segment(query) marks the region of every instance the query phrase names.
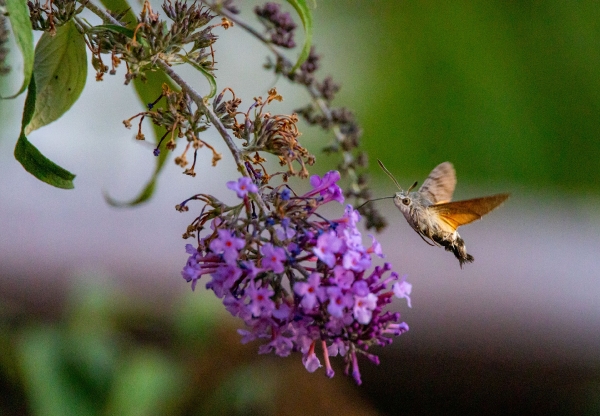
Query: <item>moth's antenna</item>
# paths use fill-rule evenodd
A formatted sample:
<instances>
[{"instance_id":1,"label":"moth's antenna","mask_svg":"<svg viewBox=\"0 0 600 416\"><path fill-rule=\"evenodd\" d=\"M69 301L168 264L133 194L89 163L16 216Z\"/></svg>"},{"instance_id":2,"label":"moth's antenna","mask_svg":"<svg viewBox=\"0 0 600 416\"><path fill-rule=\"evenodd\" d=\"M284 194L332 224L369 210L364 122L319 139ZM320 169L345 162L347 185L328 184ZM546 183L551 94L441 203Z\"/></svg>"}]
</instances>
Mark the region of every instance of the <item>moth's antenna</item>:
<instances>
[{"instance_id":1,"label":"moth's antenna","mask_svg":"<svg viewBox=\"0 0 600 416\"><path fill-rule=\"evenodd\" d=\"M419 181L415 181L411 187L407 190L407 194L408 193L417 186L418 182Z\"/></svg>"},{"instance_id":2,"label":"moth's antenna","mask_svg":"<svg viewBox=\"0 0 600 416\"><path fill-rule=\"evenodd\" d=\"M362 204L358 207L356 208L357 210L361 208L368 203L374 201L385 199L392 199L396 197L394 196L388 196L390 197L385 197L377 198L369 200L368 200Z\"/></svg>"},{"instance_id":3,"label":"moth's antenna","mask_svg":"<svg viewBox=\"0 0 600 416\"><path fill-rule=\"evenodd\" d=\"M392 180L401 191L403 190L397 181L393 176L387 169L379 159L378 158L378 162L380 166L383 170Z\"/></svg>"}]
</instances>

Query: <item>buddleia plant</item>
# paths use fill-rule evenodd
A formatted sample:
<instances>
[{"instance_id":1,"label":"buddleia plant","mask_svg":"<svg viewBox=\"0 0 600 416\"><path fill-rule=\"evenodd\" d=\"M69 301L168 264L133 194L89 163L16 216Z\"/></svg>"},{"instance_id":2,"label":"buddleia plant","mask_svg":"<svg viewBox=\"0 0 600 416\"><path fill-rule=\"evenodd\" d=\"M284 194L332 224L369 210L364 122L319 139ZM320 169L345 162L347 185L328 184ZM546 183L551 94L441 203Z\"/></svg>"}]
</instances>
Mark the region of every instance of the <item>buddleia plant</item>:
<instances>
[{"instance_id":1,"label":"buddleia plant","mask_svg":"<svg viewBox=\"0 0 600 416\"><path fill-rule=\"evenodd\" d=\"M366 172L367 158L360 148L362 131L352 111L332 105L340 86L330 77L319 76L321 57L312 41L312 11L305 0L288 0L294 15L275 2L254 7L254 22L241 19L239 12L244 3L227 0L187 1L166 0L156 9L146 0L137 16L125 0L30 0L0 0L0 73L8 73L6 41L11 34L23 58L23 85L6 99L27 92L15 156L27 172L50 185L65 189L74 188L75 175L47 158L26 138L29 133L59 119L77 100L86 83L88 62L93 66L97 83L107 76L122 76L125 85L132 84L145 105L123 118L125 128L134 129L136 139L154 141L153 150L147 155L156 159L155 173L131 201L119 202L107 197L107 203L129 207L149 200L156 188L156 179L167 162L177 164L185 174L181 180L194 180L201 152L209 152L212 168L219 169L223 158L233 159L239 179L227 183L223 193L236 193L237 203L230 205L203 191L199 180L198 193L176 204L176 210L191 215L189 227L182 231L188 258L180 274L193 290L201 284L221 300L225 308L245 324L239 331L242 343L258 342L258 353L272 353L284 357L298 352L306 369L312 372L323 366L328 377L335 375L329 360L337 356L346 363L346 371L360 384L359 360L366 359L378 364L378 357L369 351L372 346L384 346L409 329L398 313L387 310L394 297L404 299L410 304L411 285L390 264L381 260L384 250L374 236L364 238L359 227L364 218L365 229L380 231L386 223L373 205L361 205L371 198ZM264 75L272 78L273 74L307 92L310 100L291 114L279 114L276 105L283 98L275 88L256 92L252 102L242 102L234 90L217 82L218 54L216 44L226 30L237 30L265 45ZM315 128L330 132L329 140L322 148L338 165L319 168L323 176L309 172L319 163L302 142ZM201 90L193 89L176 68L189 65L207 80ZM223 156L205 132L215 130L226 145L227 154ZM308 182L310 191L296 191L289 180L292 176ZM310 126L308 132L300 132L298 125L302 118ZM338 212L330 218L325 215L323 205L335 205L326 212ZM43 32L34 48L32 31ZM303 43L298 45L297 30L303 30ZM298 51L292 61L287 50Z\"/></svg>"}]
</instances>

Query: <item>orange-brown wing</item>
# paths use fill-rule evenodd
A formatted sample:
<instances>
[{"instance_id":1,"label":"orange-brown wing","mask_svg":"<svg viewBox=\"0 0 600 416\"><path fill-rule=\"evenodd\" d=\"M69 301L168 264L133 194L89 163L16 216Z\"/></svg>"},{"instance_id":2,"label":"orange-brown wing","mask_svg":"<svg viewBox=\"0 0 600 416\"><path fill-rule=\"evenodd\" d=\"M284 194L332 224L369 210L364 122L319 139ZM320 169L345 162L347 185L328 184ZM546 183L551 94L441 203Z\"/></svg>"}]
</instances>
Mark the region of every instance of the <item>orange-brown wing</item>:
<instances>
[{"instance_id":1,"label":"orange-brown wing","mask_svg":"<svg viewBox=\"0 0 600 416\"><path fill-rule=\"evenodd\" d=\"M456 178L455 171L452 164L449 162L443 162L433 169L419 190L419 193L423 194L426 198L434 204L450 202L456 185Z\"/></svg>"},{"instance_id":2,"label":"orange-brown wing","mask_svg":"<svg viewBox=\"0 0 600 416\"><path fill-rule=\"evenodd\" d=\"M432 205L427 208L437 215L440 219L454 230L461 226L482 218L482 216L493 210L508 198L510 194L499 194L490 196L461 201Z\"/></svg>"}]
</instances>

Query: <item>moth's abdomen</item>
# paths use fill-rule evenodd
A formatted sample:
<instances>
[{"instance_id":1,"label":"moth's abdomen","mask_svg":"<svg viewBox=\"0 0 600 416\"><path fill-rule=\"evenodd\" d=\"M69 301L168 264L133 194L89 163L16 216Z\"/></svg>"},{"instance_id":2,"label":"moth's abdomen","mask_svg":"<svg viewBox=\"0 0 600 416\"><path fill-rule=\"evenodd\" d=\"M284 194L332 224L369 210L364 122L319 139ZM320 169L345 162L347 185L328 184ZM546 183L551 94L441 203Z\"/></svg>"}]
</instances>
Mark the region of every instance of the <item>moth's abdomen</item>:
<instances>
[{"instance_id":1,"label":"moth's abdomen","mask_svg":"<svg viewBox=\"0 0 600 416\"><path fill-rule=\"evenodd\" d=\"M474 257L467 253L465 244L463 239L456 232L450 235L446 235L442 236L438 235L433 236L434 241L443 246L444 246L446 251L452 252L459 261L460 267L462 268L464 263L471 263L474 261Z\"/></svg>"}]
</instances>

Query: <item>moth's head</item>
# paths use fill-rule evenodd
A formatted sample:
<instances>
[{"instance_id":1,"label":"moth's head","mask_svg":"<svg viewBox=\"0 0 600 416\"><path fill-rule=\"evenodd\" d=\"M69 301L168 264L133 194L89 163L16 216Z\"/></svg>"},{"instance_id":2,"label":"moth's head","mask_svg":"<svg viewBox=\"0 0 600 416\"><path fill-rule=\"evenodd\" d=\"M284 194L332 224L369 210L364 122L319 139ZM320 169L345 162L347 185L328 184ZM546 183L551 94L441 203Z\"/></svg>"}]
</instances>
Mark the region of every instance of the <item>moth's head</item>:
<instances>
[{"instance_id":1,"label":"moth's head","mask_svg":"<svg viewBox=\"0 0 600 416\"><path fill-rule=\"evenodd\" d=\"M403 212L409 212L410 209L413 203L413 199L411 195L410 195L408 191L400 191L395 194L394 200L394 204Z\"/></svg>"},{"instance_id":2,"label":"moth's head","mask_svg":"<svg viewBox=\"0 0 600 416\"><path fill-rule=\"evenodd\" d=\"M418 182L414 182L412 186L406 191L401 190L395 194L394 201L395 205L404 213L408 213L413 205L413 201L419 197L417 192L410 192L417 186Z\"/></svg>"}]
</instances>

